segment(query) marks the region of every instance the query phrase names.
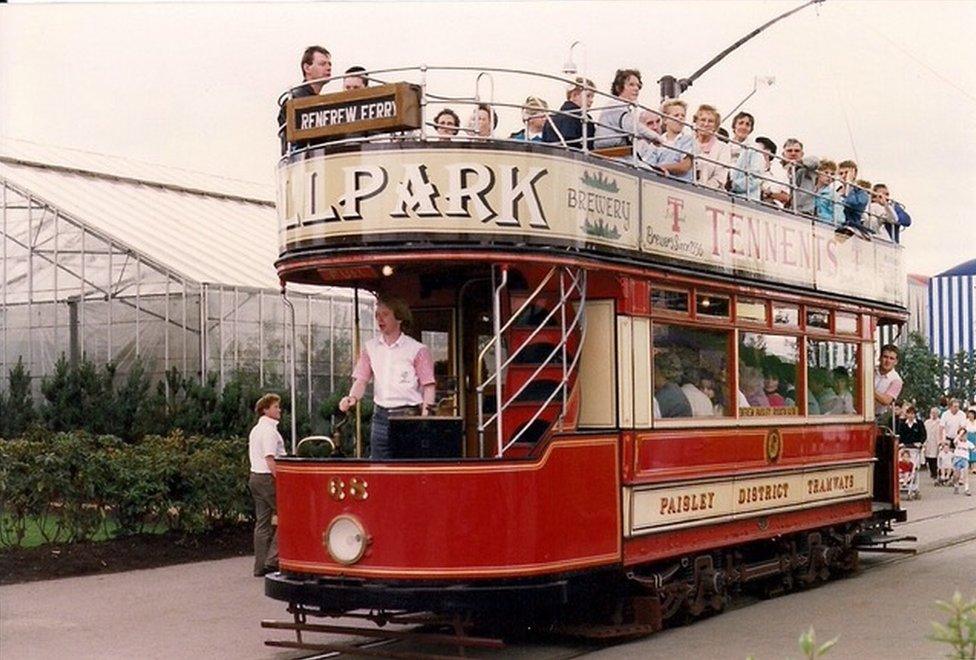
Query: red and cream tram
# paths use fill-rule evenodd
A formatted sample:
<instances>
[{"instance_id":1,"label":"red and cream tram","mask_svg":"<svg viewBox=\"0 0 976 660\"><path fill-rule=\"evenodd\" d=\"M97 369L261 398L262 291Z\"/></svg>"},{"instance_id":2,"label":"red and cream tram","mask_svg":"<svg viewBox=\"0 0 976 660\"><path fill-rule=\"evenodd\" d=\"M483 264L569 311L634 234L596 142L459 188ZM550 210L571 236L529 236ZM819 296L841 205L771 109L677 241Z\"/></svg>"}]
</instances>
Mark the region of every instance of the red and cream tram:
<instances>
[{"instance_id":1,"label":"red and cream tram","mask_svg":"<svg viewBox=\"0 0 976 660\"><path fill-rule=\"evenodd\" d=\"M437 101L426 87L400 83L288 102L288 140L303 145L284 156L279 164L280 276L284 283L351 287L403 297L413 309L415 335L432 349L440 403L436 415L390 430L398 459L283 457L277 467L280 572L266 577L266 593L305 615L335 616L363 609L379 623L406 611L520 621L587 622L633 633L658 630L670 617L721 610L733 593L753 583L773 592L854 569L864 538L902 516L891 443L875 424L873 377L875 329L905 319L901 246L875 238L846 235L799 215L657 175L615 155L546 144L487 139L433 140L429 124ZM337 108L387 103L383 133Z\"/></svg>"}]
</instances>

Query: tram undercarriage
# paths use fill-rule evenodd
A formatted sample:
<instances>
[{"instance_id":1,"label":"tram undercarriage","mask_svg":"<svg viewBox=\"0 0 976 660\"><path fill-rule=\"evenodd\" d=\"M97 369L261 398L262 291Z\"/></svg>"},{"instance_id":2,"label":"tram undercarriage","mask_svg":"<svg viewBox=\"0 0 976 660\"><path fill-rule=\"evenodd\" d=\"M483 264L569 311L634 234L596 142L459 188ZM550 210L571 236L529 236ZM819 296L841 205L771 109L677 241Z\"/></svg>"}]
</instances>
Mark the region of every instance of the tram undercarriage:
<instances>
[{"instance_id":1,"label":"tram undercarriage","mask_svg":"<svg viewBox=\"0 0 976 660\"><path fill-rule=\"evenodd\" d=\"M625 571L618 568L527 581L426 583L383 582L284 574L268 575L265 595L288 602L293 622L263 622L264 628L295 630L298 644L308 632L363 632L372 638L380 634L374 629L309 623L310 619L355 617L381 628L392 622L425 626L418 633L422 641L443 643L478 646L529 630L571 637L610 641L649 635L671 625L678 625L725 611L740 595L767 598L814 586L859 570L859 546L887 523L871 520L839 525L673 559ZM447 633L430 635L438 626L447 628ZM410 638L404 630L397 630L396 639Z\"/></svg>"}]
</instances>

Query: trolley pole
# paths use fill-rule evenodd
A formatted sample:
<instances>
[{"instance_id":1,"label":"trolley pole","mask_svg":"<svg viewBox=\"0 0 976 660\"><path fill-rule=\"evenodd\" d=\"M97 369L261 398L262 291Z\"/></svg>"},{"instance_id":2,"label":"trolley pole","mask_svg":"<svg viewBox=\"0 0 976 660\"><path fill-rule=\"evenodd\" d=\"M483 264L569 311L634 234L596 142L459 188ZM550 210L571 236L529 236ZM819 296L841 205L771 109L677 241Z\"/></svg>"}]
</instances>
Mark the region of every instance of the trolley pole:
<instances>
[{"instance_id":1,"label":"trolley pole","mask_svg":"<svg viewBox=\"0 0 976 660\"><path fill-rule=\"evenodd\" d=\"M755 29L741 38L724 50L687 78L677 78L671 75L665 75L659 80L661 100L678 97L691 86L702 75L739 47L753 38L774 24L811 5L820 4L826 0L810 0L802 5L780 15Z\"/></svg>"}]
</instances>

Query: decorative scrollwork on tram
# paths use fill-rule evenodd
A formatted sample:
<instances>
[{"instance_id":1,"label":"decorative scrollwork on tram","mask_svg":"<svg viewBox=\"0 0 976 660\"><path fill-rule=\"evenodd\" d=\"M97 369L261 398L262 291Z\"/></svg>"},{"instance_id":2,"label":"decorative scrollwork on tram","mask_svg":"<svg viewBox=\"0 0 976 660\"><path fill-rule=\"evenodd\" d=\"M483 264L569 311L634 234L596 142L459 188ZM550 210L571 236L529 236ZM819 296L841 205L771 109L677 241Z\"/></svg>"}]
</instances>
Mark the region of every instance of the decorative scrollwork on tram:
<instances>
[{"instance_id":1,"label":"decorative scrollwork on tram","mask_svg":"<svg viewBox=\"0 0 976 660\"><path fill-rule=\"evenodd\" d=\"M765 456L767 463L775 463L779 460L782 450L782 437L779 429L775 429L768 430L765 440Z\"/></svg>"}]
</instances>

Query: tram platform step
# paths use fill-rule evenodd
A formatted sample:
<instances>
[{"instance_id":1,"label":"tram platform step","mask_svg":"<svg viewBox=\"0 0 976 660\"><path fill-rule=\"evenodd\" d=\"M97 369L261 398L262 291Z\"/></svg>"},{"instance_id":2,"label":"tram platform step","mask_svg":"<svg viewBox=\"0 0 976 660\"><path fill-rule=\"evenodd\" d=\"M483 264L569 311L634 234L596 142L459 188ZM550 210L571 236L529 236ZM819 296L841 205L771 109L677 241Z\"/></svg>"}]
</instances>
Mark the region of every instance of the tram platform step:
<instances>
[{"instance_id":1,"label":"tram platform step","mask_svg":"<svg viewBox=\"0 0 976 660\"><path fill-rule=\"evenodd\" d=\"M545 401L552 392L559 388L563 375L562 364L542 367L538 375L535 375L536 370L540 368L536 365L512 365L507 369L503 393L507 397L525 387L517 397L516 401ZM575 373L569 373L568 387L572 388L575 382Z\"/></svg>"}]
</instances>

